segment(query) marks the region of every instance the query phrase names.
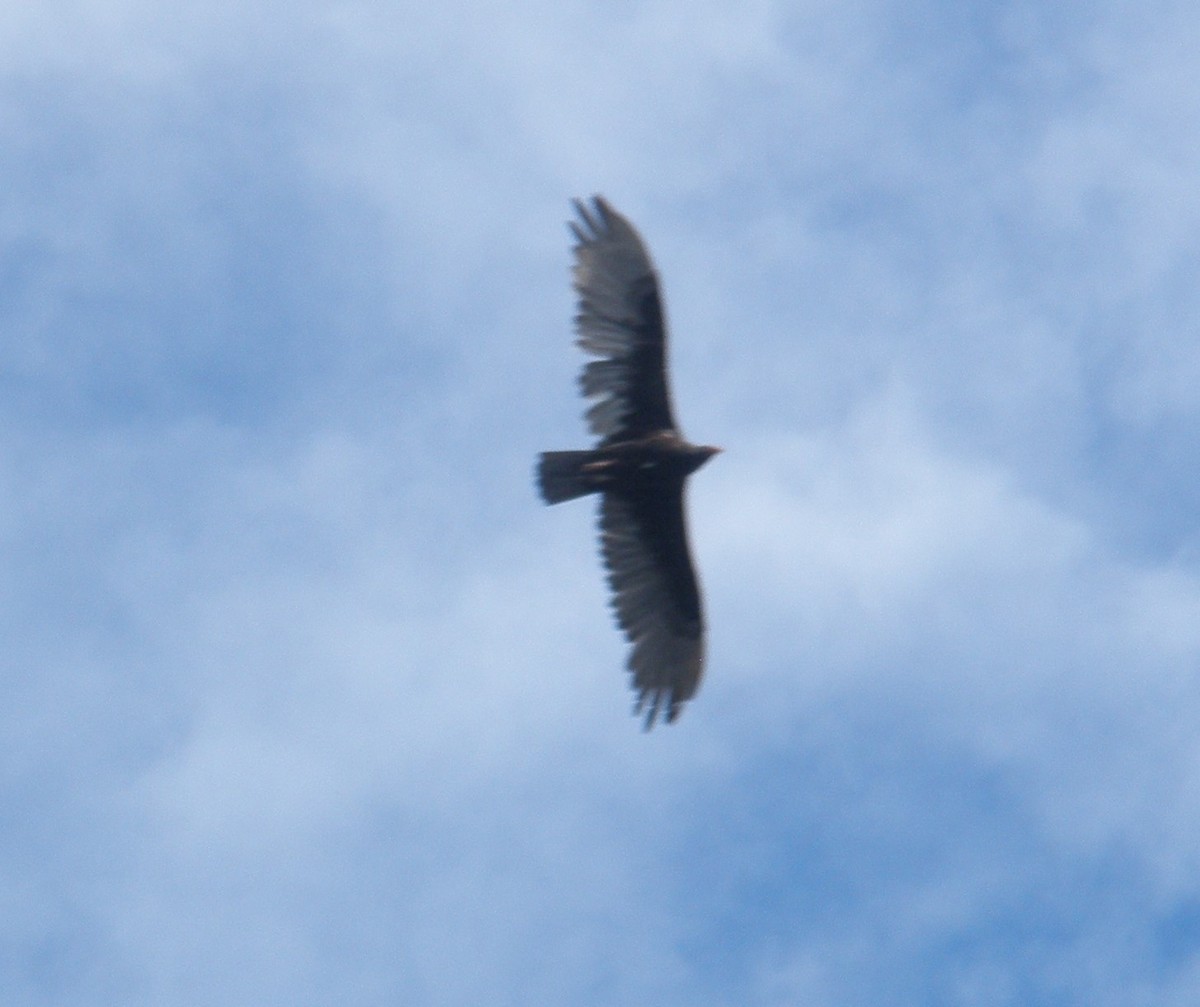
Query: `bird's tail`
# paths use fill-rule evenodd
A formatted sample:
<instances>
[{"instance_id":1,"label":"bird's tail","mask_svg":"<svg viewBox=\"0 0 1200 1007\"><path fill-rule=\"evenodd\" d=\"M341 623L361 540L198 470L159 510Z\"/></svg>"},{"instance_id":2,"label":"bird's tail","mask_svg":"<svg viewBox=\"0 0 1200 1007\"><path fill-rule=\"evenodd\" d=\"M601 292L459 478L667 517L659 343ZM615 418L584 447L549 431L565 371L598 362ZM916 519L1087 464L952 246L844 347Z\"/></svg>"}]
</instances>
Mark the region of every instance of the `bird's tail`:
<instances>
[{"instance_id":1,"label":"bird's tail","mask_svg":"<svg viewBox=\"0 0 1200 1007\"><path fill-rule=\"evenodd\" d=\"M583 466L590 460L594 460L594 453L586 450L544 452L540 456L537 471L537 481L542 496L547 504L555 504L595 492L599 487Z\"/></svg>"}]
</instances>

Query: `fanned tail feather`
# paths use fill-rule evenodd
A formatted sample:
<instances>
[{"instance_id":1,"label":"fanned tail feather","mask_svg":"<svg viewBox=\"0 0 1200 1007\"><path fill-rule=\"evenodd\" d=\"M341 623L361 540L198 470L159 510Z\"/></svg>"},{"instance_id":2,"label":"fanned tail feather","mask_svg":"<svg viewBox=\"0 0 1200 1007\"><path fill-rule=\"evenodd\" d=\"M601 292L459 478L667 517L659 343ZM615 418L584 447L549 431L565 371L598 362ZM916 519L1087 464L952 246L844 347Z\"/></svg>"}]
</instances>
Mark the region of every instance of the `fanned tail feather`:
<instances>
[{"instance_id":1,"label":"fanned tail feather","mask_svg":"<svg viewBox=\"0 0 1200 1007\"><path fill-rule=\"evenodd\" d=\"M576 498L594 492L599 488L584 469L585 463L593 456L593 452L584 450L544 452L540 456L537 473L538 485L545 503L554 504Z\"/></svg>"}]
</instances>

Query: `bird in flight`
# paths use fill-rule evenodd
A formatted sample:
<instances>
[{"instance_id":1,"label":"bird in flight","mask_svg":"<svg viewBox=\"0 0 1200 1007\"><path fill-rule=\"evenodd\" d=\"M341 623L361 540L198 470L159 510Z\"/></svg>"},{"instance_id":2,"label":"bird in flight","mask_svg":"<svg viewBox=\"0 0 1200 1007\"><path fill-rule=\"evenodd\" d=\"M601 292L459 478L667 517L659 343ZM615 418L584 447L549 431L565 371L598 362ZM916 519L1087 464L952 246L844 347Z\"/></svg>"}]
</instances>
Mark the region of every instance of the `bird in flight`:
<instances>
[{"instance_id":1,"label":"bird in flight","mask_svg":"<svg viewBox=\"0 0 1200 1007\"><path fill-rule=\"evenodd\" d=\"M666 322L656 271L638 231L599 195L589 205L574 200L578 219L569 225L575 237L573 283L579 301L575 322L578 346L595 358L585 365L579 377L580 390L591 403L585 416L598 441L593 449L541 453L537 469L538 486L545 503L554 504L589 494L600 494L600 544L616 619L631 645L628 666L637 696L634 713L644 713L646 730L660 717L671 723L698 688L704 665L704 622L699 588L689 549L683 500L685 480L721 449L686 442L673 415L666 373Z\"/></svg>"}]
</instances>

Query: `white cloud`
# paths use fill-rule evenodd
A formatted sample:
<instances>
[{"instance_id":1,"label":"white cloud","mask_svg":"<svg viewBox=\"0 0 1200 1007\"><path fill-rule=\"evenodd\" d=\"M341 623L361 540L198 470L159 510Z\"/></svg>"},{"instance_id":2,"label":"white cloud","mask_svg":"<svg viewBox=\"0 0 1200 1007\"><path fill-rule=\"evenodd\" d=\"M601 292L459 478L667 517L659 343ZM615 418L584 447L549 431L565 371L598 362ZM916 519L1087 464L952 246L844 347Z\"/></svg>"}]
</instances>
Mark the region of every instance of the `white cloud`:
<instances>
[{"instance_id":1,"label":"white cloud","mask_svg":"<svg viewBox=\"0 0 1200 1007\"><path fill-rule=\"evenodd\" d=\"M1192 139L1179 127L1195 99L1185 68L1192 14L1018 11L979 23L938 5L542 5L527 9L310 5L287 11L127 3L6 12L4 160L13 195L0 209L8 344L0 353L0 547L4 548L5 786L15 820L0 832L0 887L13 896L5 952L30 1003L361 1002L964 1003L1121 1001L1121 989L1180 1004L1194 987L1195 674L1200 598L1186 504L1190 454ZM600 190L636 217L662 267L675 334L676 393L688 432L728 450L695 479L692 524L712 621L710 678L679 724L644 737L627 716L622 644L606 613L589 506L541 510L528 485L533 450L581 443L569 333L565 197ZM1175 926L1171 956L1144 937Z\"/></svg>"}]
</instances>

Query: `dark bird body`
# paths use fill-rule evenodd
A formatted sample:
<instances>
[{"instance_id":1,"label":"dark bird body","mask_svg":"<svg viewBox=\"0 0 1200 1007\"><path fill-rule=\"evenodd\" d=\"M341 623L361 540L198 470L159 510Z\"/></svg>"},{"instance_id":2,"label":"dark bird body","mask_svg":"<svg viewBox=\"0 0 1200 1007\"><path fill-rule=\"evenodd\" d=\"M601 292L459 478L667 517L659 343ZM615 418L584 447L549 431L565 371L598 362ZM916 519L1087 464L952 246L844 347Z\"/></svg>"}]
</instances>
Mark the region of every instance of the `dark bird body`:
<instances>
[{"instance_id":1,"label":"dark bird body","mask_svg":"<svg viewBox=\"0 0 1200 1007\"><path fill-rule=\"evenodd\" d=\"M628 663L637 697L635 712L645 711L647 729L661 716L670 723L698 688L704 665L704 624L700 594L688 544L683 500L685 480L720 449L690 444L682 436L673 415L666 374L666 325L656 273L642 240L631 224L598 196L589 207L576 200L574 285L579 301L575 321L578 346L598 358L586 364L580 376L581 391L593 401L586 415L591 430L599 439L593 450L543 452L538 465L538 484L544 500L550 505L594 493L600 494L600 540L617 620L632 646Z\"/></svg>"}]
</instances>

